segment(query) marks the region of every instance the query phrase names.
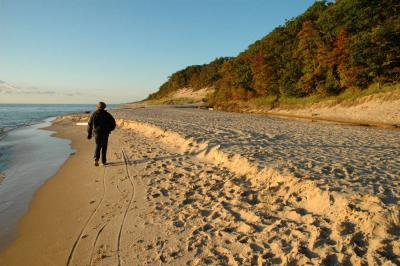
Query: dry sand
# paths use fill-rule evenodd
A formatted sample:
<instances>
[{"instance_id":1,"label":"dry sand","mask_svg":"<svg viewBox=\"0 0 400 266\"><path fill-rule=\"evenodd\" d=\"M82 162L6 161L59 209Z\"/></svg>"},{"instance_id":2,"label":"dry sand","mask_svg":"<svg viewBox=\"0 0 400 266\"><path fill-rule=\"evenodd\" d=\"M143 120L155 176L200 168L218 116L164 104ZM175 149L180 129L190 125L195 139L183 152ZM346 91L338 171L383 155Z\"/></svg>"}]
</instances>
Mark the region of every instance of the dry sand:
<instances>
[{"instance_id":1,"label":"dry sand","mask_svg":"<svg viewBox=\"0 0 400 266\"><path fill-rule=\"evenodd\" d=\"M120 127L111 135L109 155L111 164L105 168L92 166L91 153L93 147L84 138L85 128L73 126L81 118L65 117L54 124L52 129L58 131L61 137L71 139L76 152L52 179L37 192L30 209L19 225L18 237L0 256L0 265L67 265L169 265L334 265L341 264L366 265L396 265L400 263L399 215L400 190L400 131L292 121L257 116L191 109L155 108L113 111Z\"/></svg>"}]
</instances>

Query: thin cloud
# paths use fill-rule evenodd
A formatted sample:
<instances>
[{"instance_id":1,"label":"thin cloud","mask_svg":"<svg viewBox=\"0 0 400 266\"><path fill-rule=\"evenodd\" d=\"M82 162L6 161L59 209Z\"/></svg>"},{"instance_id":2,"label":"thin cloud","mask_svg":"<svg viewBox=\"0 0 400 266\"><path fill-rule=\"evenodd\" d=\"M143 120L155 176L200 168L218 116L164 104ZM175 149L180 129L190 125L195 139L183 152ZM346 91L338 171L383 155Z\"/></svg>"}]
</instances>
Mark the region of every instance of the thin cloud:
<instances>
[{"instance_id":1,"label":"thin cloud","mask_svg":"<svg viewBox=\"0 0 400 266\"><path fill-rule=\"evenodd\" d=\"M0 80L0 94L17 95L23 95L21 94L30 95L59 95L68 96L72 97L77 95L73 93L60 93L56 91L52 90L45 90L35 87L22 87L11 84L2 80Z\"/></svg>"}]
</instances>

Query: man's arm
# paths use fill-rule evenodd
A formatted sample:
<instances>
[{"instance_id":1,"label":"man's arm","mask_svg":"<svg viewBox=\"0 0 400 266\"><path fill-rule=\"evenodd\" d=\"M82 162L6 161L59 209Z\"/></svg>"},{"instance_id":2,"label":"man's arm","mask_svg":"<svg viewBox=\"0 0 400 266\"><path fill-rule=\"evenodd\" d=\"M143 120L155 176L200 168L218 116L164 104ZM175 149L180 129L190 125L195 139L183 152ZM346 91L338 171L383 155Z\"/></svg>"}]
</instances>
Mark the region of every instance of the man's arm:
<instances>
[{"instance_id":1,"label":"man's arm","mask_svg":"<svg viewBox=\"0 0 400 266\"><path fill-rule=\"evenodd\" d=\"M87 138L90 139L91 139L92 136L93 126L94 113L93 113L90 118L88 122L87 133L88 133Z\"/></svg>"}]
</instances>

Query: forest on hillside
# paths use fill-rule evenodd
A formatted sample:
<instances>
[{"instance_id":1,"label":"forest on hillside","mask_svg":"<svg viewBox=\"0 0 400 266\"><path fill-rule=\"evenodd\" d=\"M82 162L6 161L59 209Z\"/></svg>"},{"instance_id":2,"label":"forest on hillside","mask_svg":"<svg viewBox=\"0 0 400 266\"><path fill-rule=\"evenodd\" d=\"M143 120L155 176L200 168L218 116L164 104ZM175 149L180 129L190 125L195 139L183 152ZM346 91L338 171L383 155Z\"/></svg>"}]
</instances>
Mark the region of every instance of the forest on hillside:
<instances>
[{"instance_id":1,"label":"forest on hillside","mask_svg":"<svg viewBox=\"0 0 400 266\"><path fill-rule=\"evenodd\" d=\"M190 66L171 75L156 93L150 95L148 99L159 99L178 89L185 88L200 89L206 87L214 87L215 91L210 100L216 104L232 100L246 101L253 98L269 96L284 97L303 97L313 95L337 95L353 87L364 89L374 83L384 84L400 82L400 0L338 0L336 1L317 1L301 15L288 21L282 26L277 27L269 34L252 44L244 51L234 58L218 58L208 64Z\"/></svg>"}]
</instances>

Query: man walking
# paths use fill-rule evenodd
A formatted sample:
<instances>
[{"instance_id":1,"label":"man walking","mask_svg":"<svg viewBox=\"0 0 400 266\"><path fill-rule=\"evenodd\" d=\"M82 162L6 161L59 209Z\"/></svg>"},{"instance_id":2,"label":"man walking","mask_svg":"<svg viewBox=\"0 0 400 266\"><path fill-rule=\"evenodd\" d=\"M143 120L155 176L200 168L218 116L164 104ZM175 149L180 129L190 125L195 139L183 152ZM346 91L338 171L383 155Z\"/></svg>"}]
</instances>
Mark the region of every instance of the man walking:
<instances>
[{"instance_id":1,"label":"man walking","mask_svg":"<svg viewBox=\"0 0 400 266\"><path fill-rule=\"evenodd\" d=\"M99 167L100 152L101 154L102 164L105 166L107 163L106 153L107 153L108 138L110 133L115 129L116 125L115 118L105 110L106 106L105 102L99 102L96 106L97 110L92 114L88 123L88 139L92 139L92 132L94 133L95 137L96 146L94 156L94 165Z\"/></svg>"}]
</instances>

